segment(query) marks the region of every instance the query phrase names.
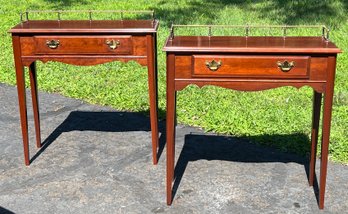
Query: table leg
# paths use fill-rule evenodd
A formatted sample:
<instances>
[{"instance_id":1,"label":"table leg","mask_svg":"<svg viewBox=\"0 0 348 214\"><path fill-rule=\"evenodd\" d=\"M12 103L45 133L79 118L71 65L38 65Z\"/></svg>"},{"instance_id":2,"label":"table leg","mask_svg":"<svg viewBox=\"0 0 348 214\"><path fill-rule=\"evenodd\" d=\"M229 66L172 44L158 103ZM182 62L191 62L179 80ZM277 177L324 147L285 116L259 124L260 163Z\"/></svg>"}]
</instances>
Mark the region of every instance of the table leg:
<instances>
[{"instance_id":1,"label":"table leg","mask_svg":"<svg viewBox=\"0 0 348 214\"><path fill-rule=\"evenodd\" d=\"M167 188L166 186L167 194L167 205L171 205L172 201L172 185L174 177L174 171L175 149L175 94L174 71L175 67L174 62L174 54L167 54L167 72L166 101L167 99L166 106L166 134L167 142L166 146L167 150L166 149L167 155Z\"/></svg>"},{"instance_id":2,"label":"table leg","mask_svg":"<svg viewBox=\"0 0 348 214\"><path fill-rule=\"evenodd\" d=\"M329 57L328 62L328 73L327 82L324 95L323 114L323 122L322 135L321 158L320 177L319 200L319 208L322 209L324 208L324 201L326 181L327 172L328 156L329 141L330 135L330 131L332 111L332 107L334 87L335 70L336 62L336 57Z\"/></svg>"},{"instance_id":3,"label":"table leg","mask_svg":"<svg viewBox=\"0 0 348 214\"><path fill-rule=\"evenodd\" d=\"M158 162L157 153L159 137L158 134L158 113L157 108L158 110L157 81L157 59L155 55L156 55L155 41L153 41L157 38L153 35L147 35L147 55L148 77L149 96L150 104L150 121L151 125L152 143L152 148L153 164L157 164Z\"/></svg>"},{"instance_id":4,"label":"table leg","mask_svg":"<svg viewBox=\"0 0 348 214\"><path fill-rule=\"evenodd\" d=\"M37 148L40 148L41 146L40 124L39 106L38 101L37 79L36 72L36 64L34 61L31 65L30 63L29 70L30 79L31 93L32 99L33 113L35 126L36 138L36 144Z\"/></svg>"},{"instance_id":5,"label":"table leg","mask_svg":"<svg viewBox=\"0 0 348 214\"><path fill-rule=\"evenodd\" d=\"M26 99L25 82L24 69L21 58L21 52L20 41L18 36L13 36L12 38L14 55L14 59L16 72L17 90L18 94L19 108L21 127L23 143L25 165L29 165L30 164L29 155L29 146L28 133L27 112Z\"/></svg>"},{"instance_id":6,"label":"table leg","mask_svg":"<svg viewBox=\"0 0 348 214\"><path fill-rule=\"evenodd\" d=\"M314 183L315 171L316 157L317 151L318 135L319 129L320 113L321 107L322 93L317 93L319 92L314 91L313 108L312 124L311 141L311 154L310 159L309 178L309 186L313 186Z\"/></svg>"}]
</instances>

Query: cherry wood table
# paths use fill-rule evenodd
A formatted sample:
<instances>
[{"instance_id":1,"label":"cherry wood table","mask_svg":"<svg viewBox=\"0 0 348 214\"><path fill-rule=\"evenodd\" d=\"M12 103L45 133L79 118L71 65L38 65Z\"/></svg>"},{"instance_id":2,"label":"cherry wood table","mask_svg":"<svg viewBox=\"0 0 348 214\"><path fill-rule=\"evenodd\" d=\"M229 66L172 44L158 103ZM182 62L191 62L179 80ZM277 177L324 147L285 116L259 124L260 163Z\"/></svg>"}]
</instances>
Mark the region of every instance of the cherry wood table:
<instances>
[{"instance_id":1,"label":"cherry wood table","mask_svg":"<svg viewBox=\"0 0 348 214\"><path fill-rule=\"evenodd\" d=\"M157 164L158 133L157 98L157 44L156 39L159 22L155 19L151 20L48 20L29 20L27 15L27 20L23 21L14 27L9 31L12 35L14 57L16 72L19 106L22 134L23 140L25 164L30 165L27 114L24 71L24 65L29 67L32 102L33 105L37 147L41 148L39 109L35 61L39 60L43 62L54 61L83 66L100 64L115 61L126 61L133 60L148 68L148 81L150 105L150 116L152 136L152 141L153 163Z\"/></svg>"},{"instance_id":2,"label":"cherry wood table","mask_svg":"<svg viewBox=\"0 0 348 214\"><path fill-rule=\"evenodd\" d=\"M311 137L311 147L309 181L309 185L313 186L315 175L315 167L322 96L324 93L321 153L319 199L319 208L323 210L327 168L329 139L336 64L336 57L340 50L327 38L328 32L324 32L327 28L323 28L324 36L311 37L263 36L175 36L173 28L163 50L166 52L167 68L167 105L166 109L167 171L167 204L171 205L173 198L173 189L175 150L176 92L184 89L187 85L194 84L200 87L207 85L213 85L240 91L256 91L285 86L293 86L297 88L304 86L310 86L314 89L313 108L313 117Z\"/></svg>"}]
</instances>

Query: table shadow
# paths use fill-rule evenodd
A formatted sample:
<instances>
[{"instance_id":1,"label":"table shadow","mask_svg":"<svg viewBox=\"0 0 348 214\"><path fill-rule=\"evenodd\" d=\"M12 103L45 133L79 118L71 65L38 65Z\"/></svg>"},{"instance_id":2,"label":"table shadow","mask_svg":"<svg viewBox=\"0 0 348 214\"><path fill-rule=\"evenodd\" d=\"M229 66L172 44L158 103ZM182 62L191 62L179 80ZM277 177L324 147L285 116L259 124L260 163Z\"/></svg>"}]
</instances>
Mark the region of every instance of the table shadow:
<instances>
[{"instance_id":1,"label":"table shadow","mask_svg":"<svg viewBox=\"0 0 348 214\"><path fill-rule=\"evenodd\" d=\"M0 207L0 213L3 214L13 214L15 213L1 206Z\"/></svg>"},{"instance_id":2,"label":"table shadow","mask_svg":"<svg viewBox=\"0 0 348 214\"><path fill-rule=\"evenodd\" d=\"M192 133L185 136L184 144L174 170L174 181L172 193L172 199L174 198L188 164L190 162L201 160L218 160L238 162L249 163L278 162L285 163L294 162L303 165L308 179L309 179L309 158L304 157L294 154L282 152L278 149L265 146L258 145L254 143L249 143L247 138L243 138L214 135L208 135ZM301 140L307 140L308 144L309 144L308 136L300 133L295 134L283 135L273 135L279 139L297 139L304 138ZM319 191L318 182L315 175L315 179L313 189L318 204L319 201Z\"/></svg>"},{"instance_id":3,"label":"table shadow","mask_svg":"<svg viewBox=\"0 0 348 214\"><path fill-rule=\"evenodd\" d=\"M42 146L38 152L31 158L30 163L34 162L63 132L78 131L91 131L114 132L142 131L151 131L150 122L150 118L145 116L140 112L101 112L79 111L72 111L64 121L42 142ZM163 151L165 144L165 138L164 123L159 120L158 125L160 137L159 138L159 146L157 154L158 159L159 159Z\"/></svg>"}]
</instances>

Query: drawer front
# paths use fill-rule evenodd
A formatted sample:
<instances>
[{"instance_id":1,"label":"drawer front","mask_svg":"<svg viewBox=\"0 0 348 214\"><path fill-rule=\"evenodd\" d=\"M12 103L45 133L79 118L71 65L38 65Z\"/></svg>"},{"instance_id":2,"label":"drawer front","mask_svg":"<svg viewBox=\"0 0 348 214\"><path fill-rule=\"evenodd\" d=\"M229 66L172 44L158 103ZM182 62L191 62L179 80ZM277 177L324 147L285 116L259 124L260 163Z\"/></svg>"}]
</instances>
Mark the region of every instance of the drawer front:
<instances>
[{"instance_id":1,"label":"drawer front","mask_svg":"<svg viewBox=\"0 0 348 214\"><path fill-rule=\"evenodd\" d=\"M273 78L309 78L309 72L310 56L235 56L213 55L193 55L193 66L192 77L248 77Z\"/></svg>"},{"instance_id":2,"label":"drawer front","mask_svg":"<svg viewBox=\"0 0 348 214\"><path fill-rule=\"evenodd\" d=\"M34 36L35 44L35 54L109 54L116 55L114 54L126 55L124 54L130 55L133 51L132 36L123 36Z\"/></svg>"}]
</instances>

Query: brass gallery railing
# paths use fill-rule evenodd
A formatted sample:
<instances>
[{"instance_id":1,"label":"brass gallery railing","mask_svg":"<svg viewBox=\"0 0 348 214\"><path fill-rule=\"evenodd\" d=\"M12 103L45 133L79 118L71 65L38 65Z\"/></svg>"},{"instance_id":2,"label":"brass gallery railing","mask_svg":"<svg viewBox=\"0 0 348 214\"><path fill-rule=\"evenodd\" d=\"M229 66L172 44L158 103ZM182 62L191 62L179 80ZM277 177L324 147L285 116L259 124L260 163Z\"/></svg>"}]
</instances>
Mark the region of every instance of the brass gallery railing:
<instances>
[{"instance_id":1,"label":"brass gallery railing","mask_svg":"<svg viewBox=\"0 0 348 214\"><path fill-rule=\"evenodd\" d=\"M170 39L173 39L175 36L175 28L207 28L207 35L209 36L213 36L213 29L220 28L229 28L240 29L244 29L245 33L245 36L250 36L251 33L250 33L252 29L281 29L282 31L282 36L286 37L287 35L287 31L290 29L301 28L305 28L309 29L310 28L319 29L321 30L321 34L324 39L328 41L329 39L329 28L328 28L324 25L258 25L206 25L184 25L172 24L170 31Z\"/></svg>"},{"instance_id":2,"label":"brass gallery railing","mask_svg":"<svg viewBox=\"0 0 348 214\"><path fill-rule=\"evenodd\" d=\"M24 12L20 13L20 18L21 22L29 21L30 15L31 14L36 13L36 14L40 13L51 14L55 14L57 15L57 19L55 19L59 21L64 19L63 14L70 13L84 13L88 15L88 19L92 21L93 19L93 14L100 13L109 13L118 14L120 15L120 19L123 20L124 18L124 14L141 14L146 15L148 14L153 20L155 19L154 12L153 10L27 10Z\"/></svg>"}]
</instances>

